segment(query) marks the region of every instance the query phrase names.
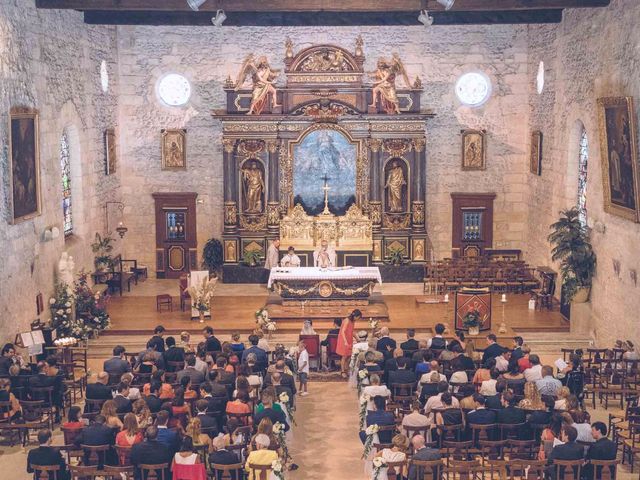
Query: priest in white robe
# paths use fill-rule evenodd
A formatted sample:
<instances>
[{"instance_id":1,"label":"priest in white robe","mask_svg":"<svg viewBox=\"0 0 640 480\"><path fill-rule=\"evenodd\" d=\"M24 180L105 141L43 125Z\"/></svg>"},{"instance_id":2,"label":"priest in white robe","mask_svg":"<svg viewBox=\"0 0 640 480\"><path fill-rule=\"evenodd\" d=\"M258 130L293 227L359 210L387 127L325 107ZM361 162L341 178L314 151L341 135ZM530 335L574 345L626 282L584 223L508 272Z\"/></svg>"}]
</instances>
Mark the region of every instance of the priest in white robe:
<instances>
[{"instance_id":1,"label":"priest in white robe","mask_svg":"<svg viewBox=\"0 0 640 480\"><path fill-rule=\"evenodd\" d=\"M295 255L295 250L293 246L289 246L287 253L281 260L280 263L281 267L300 267L301 262L299 256Z\"/></svg>"},{"instance_id":2,"label":"priest in white robe","mask_svg":"<svg viewBox=\"0 0 640 480\"><path fill-rule=\"evenodd\" d=\"M269 247L267 251L264 268L269 269L269 270L273 268L278 266L279 262L279 253L280 239L274 239Z\"/></svg>"},{"instance_id":3,"label":"priest in white robe","mask_svg":"<svg viewBox=\"0 0 640 480\"><path fill-rule=\"evenodd\" d=\"M336 267L337 265L336 253L333 249L329 247L329 244L327 240L322 240L321 243L320 248L314 251L314 267L327 268Z\"/></svg>"}]
</instances>

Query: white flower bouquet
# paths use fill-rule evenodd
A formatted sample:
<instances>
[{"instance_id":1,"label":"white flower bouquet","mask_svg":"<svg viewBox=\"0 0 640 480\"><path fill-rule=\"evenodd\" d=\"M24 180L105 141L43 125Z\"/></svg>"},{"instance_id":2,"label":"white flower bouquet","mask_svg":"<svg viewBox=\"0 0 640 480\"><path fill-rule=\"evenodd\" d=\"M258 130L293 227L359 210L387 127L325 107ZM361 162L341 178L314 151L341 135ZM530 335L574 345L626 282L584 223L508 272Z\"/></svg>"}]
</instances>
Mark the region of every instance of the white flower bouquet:
<instances>
[{"instance_id":1,"label":"white flower bouquet","mask_svg":"<svg viewBox=\"0 0 640 480\"><path fill-rule=\"evenodd\" d=\"M381 471L382 470L387 467L387 464L385 460L381 457L374 457L372 462L373 464L373 480L377 480Z\"/></svg>"},{"instance_id":2,"label":"white flower bouquet","mask_svg":"<svg viewBox=\"0 0 640 480\"><path fill-rule=\"evenodd\" d=\"M374 436L378 433L379 429L378 424L372 424L366 428L365 432L366 438L365 440L363 454L361 458L366 459L369 455L372 449Z\"/></svg>"},{"instance_id":3,"label":"white flower bouquet","mask_svg":"<svg viewBox=\"0 0 640 480\"><path fill-rule=\"evenodd\" d=\"M271 468L275 477L279 480L284 480L284 468L281 461L279 459L272 461Z\"/></svg>"},{"instance_id":4,"label":"white flower bouquet","mask_svg":"<svg viewBox=\"0 0 640 480\"><path fill-rule=\"evenodd\" d=\"M277 326L275 322L269 319L269 314L266 308L261 308L255 312L254 317L255 315L256 322L258 329L262 331L273 332L277 330Z\"/></svg>"},{"instance_id":5,"label":"white flower bouquet","mask_svg":"<svg viewBox=\"0 0 640 480\"><path fill-rule=\"evenodd\" d=\"M192 285L187 288L187 290L192 300L192 306L200 312L205 312L210 310L210 305L217 282L217 278L212 278L204 277L201 283Z\"/></svg>"},{"instance_id":6,"label":"white flower bouquet","mask_svg":"<svg viewBox=\"0 0 640 480\"><path fill-rule=\"evenodd\" d=\"M277 421L273 426L273 432L277 439L281 449L283 453L283 457L285 461L291 458L289 454L288 447L286 441L286 434L285 429L283 424Z\"/></svg>"},{"instance_id":7,"label":"white flower bouquet","mask_svg":"<svg viewBox=\"0 0 640 480\"><path fill-rule=\"evenodd\" d=\"M369 394L365 394L361 397L360 401L359 422L360 430L363 430L365 426L367 409L368 404L371 398Z\"/></svg>"},{"instance_id":8,"label":"white flower bouquet","mask_svg":"<svg viewBox=\"0 0 640 480\"><path fill-rule=\"evenodd\" d=\"M290 399L289 395L285 392L281 392L278 398L282 406L287 409L287 414L290 420L293 425L297 425L294 418L292 406L291 408L290 404Z\"/></svg>"}]
</instances>

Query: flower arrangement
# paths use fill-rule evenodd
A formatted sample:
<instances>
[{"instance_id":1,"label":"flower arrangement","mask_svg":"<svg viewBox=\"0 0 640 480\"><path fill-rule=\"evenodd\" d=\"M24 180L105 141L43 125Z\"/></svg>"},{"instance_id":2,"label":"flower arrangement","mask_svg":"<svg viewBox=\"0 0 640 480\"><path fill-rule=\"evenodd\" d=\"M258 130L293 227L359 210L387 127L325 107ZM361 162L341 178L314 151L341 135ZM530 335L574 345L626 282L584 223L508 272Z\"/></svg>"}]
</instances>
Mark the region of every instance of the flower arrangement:
<instances>
[{"instance_id":1,"label":"flower arrangement","mask_svg":"<svg viewBox=\"0 0 640 480\"><path fill-rule=\"evenodd\" d=\"M288 447L286 441L286 434L285 429L283 424L277 421L273 426L273 432L277 439L281 449L282 449L283 455L285 462L292 457L289 454Z\"/></svg>"},{"instance_id":2,"label":"flower arrangement","mask_svg":"<svg viewBox=\"0 0 640 480\"><path fill-rule=\"evenodd\" d=\"M362 387L365 381L369 379L369 373L367 369L363 368L358 371L357 379L357 383L358 395L361 395L362 389Z\"/></svg>"},{"instance_id":3,"label":"flower arrangement","mask_svg":"<svg viewBox=\"0 0 640 480\"><path fill-rule=\"evenodd\" d=\"M361 431L365 428L367 408L368 404L371 399L370 395L365 394L360 397L359 423L360 429Z\"/></svg>"},{"instance_id":4,"label":"flower arrangement","mask_svg":"<svg viewBox=\"0 0 640 480\"><path fill-rule=\"evenodd\" d=\"M385 460L381 457L374 457L373 462L372 460L373 466L373 479L376 480L379 478L379 475L382 470L387 467L387 464Z\"/></svg>"},{"instance_id":5,"label":"flower arrangement","mask_svg":"<svg viewBox=\"0 0 640 480\"><path fill-rule=\"evenodd\" d=\"M379 321L378 319L370 318L369 321L369 325L370 329L374 332L376 331L379 325Z\"/></svg>"},{"instance_id":6,"label":"flower arrangement","mask_svg":"<svg viewBox=\"0 0 640 480\"><path fill-rule=\"evenodd\" d=\"M463 318L463 325L465 328L476 327L481 327L484 322L480 311L475 307L471 306Z\"/></svg>"},{"instance_id":7,"label":"flower arrangement","mask_svg":"<svg viewBox=\"0 0 640 480\"><path fill-rule=\"evenodd\" d=\"M57 330L58 338L71 337L77 339L83 339L94 333L98 333L110 327L110 318L106 310L107 297L102 297L98 294L93 292L88 284L87 273L81 273L71 290L66 283L60 282L56 284L54 296L49 301L52 314L51 326Z\"/></svg>"},{"instance_id":8,"label":"flower arrangement","mask_svg":"<svg viewBox=\"0 0 640 480\"><path fill-rule=\"evenodd\" d=\"M275 322L269 319L268 310L267 312L266 308L262 308L258 310L254 314L256 321L257 329L263 332L271 333L277 330L277 326Z\"/></svg>"},{"instance_id":9,"label":"flower arrangement","mask_svg":"<svg viewBox=\"0 0 640 480\"><path fill-rule=\"evenodd\" d=\"M200 312L201 321L203 321L204 313L210 310L210 305L217 282L217 278L204 277L199 285L195 284L188 287L187 290L192 300L192 307Z\"/></svg>"},{"instance_id":10,"label":"flower arrangement","mask_svg":"<svg viewBox=\"0 0 640 480\"><path fill-rule=\"evenodd\" d=\"M279 480L284 480L284 469L282 464L280 460L279 459L272 461L271 468L275 477Z\"/></svg>"},{"instance_id":11,"label":"flower arrangement","mask_svg":"<svg viewBox=\"0 0 640 480\"><path fill-rule=\"evenodd\" d=\"M290 404L290 400L289 395L285 392L281 392L278 398L281 404L287 411L287 415L293 425L297 425L294 418L292 406L291 408Z\"/></svg>"},{"instance_id":12,"label":"flower arrangement","mask_svg":"<svg viewBox=\"0 0 640 480\"><path fill-rule=\"evenodd\" d=\"M372 424L366 428L365 433L366 437L364 445L364 450L361 458L366 459L369 455L372 449L373 445L374 436L378 433L379 429L378 424Z\"/></svg>"}]
</instances>

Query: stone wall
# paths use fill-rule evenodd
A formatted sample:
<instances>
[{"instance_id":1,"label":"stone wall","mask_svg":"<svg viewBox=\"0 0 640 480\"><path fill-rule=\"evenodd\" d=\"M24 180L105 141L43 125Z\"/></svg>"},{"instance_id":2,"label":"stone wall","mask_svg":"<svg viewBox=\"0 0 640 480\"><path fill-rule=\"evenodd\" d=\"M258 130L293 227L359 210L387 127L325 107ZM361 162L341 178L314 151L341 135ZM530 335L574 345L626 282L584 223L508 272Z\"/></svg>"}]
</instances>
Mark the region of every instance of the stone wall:
<instances>
[{"instance_id":1,"label":"stone wall","mask_svg":"<svg viewBox=\"0 0 640 480\"><path fill-rule=\"evenodd\" d=\"M379 57L399 53L411 78L420 77L424 85L423 106L433 109L437 117L427 122L427 226L438 257L449 256L451 244L451 192L496 192L494 248L521 248L524 240L527 215L526 172L529 84L526 27L512 26L435 27L299 28L136 27L117 27L120 65L120 112L122 156L126 162L123 190L126 206L126 218L131 230L125 243L126 251L150 266L154 265L155 226L152 191L194 191L198 193L198 242L200 250L208 238L220 235L222 230L222 168L221 125L211 117L211 110L224 108L223 84L228 75L235 78L247 53L267 55L273 67L283 69L285 38L292 38L295 51L314 44L336 43L353 51L358 34L364 38L365 69L372 72ZM481 108L472 109L459 105L454 92L455 81L460 74L475 69L485 72L493 82L493 98ZM160 132L161 128L187 128L187 171L162 171L160 163ZM466 128L486 129L488 133L487 171L462 172L460 130ZM185 108L166 108L157 98L154 85L167 72L182 73L190 79L194 90L193 98Z\"/></svg>"},{"instance_id":2,"label":"stone wall","mask_svg":"<svg viewBox=\"0 0 640 480\"><path fill-rule=\"evenodd\" d=\"M118 83L115 28L84 25L82 14L71 11L35 10L34 0L0 0L0 176L1 180L0 225L0 341L12 340L16 332L28 330L30 322L36 318L35 297L41 291L46 304L53 290L55 269L61 252L67 251L76 258L76 270L93 270L93 256L89 247L95 232L103 229L104 218L103 201L118 199L119 175L104 176L103 129L117 126L117 87ZM34 219L11 226L9 183L8 136L9 110L13 105L39 109L42 214ZM60 168L60 138L65 129L70 143L72 170L72 190L74 235L65 240L62 234L56 240L45 242L42 237L45 229L56 225L62 233L62 198ZM108 93L101 91L100 66L104 59L111 77ZM42 319L50 317L46 309Z\"/></svg>"},{"instance_id":3,"label":"stone wall","mask_svg":"<svg viewBox=\"0 0 640 480\"><path fill-rule=\"evenodd\" d=\"M608 96L634 96L636 101L636 121L640 96L640 33L636 24L640 14L640 3L634 0L612 0L610 7L600 9L568 10L561 25L529 27L530 59L530 79L534 79L540 60L544 61L546 68L546 87L540 96L531 85L529 102L531 106L530 128L543 130L544 137L542 177L527 176L531 196L526 248L527 257L534 263L550 264L550 249L545 237L549 226L557 217L559 209L576 205L578 178L578 143L581 126L585 127L589 142L587 194L588 226L599 225L592 232L592 242L598 257L598 269L586 315L573 316L572 327L592 333L600 345L609 345L617 338L629 338L640 341L635 315L640 309L639 289L630 278L630 270L640 270L639 240L640 225L604 212L597 98ZM619 276L613 270L614 259L622 264ZM602 224L605 228L604 233L598 233Z\"/></svg>"}]
</instances>

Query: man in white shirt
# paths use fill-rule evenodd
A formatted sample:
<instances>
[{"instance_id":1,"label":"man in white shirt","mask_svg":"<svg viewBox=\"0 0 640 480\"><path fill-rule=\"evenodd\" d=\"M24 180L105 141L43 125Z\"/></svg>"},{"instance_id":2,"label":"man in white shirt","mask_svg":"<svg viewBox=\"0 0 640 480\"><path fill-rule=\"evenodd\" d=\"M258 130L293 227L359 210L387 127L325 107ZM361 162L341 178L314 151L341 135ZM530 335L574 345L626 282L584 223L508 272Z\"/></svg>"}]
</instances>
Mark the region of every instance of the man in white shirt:
<instances>
[{"instance_id":1,"label":"man in white shirt","mask_svg":"<svg viewBox=\"0 0 640 480\"><path fill-rule=\"evenodd\" d=\"M336 264L336 254L334 250L330 248L327 240L322 240L321 243L320 248L314 251L314 267L326 268L338 266Z\"/></svg>"},{"instance_id":2,"label":"man in white shirt","mask_svg":"<svg viewBox=\"0 0 640 480\"><path fill-rule=\"evenodd\" d=\"M524 375L527 382L535 382L542 379L542 365L540 364L540 360L539 356L535 354L531 354L529 357L529 360L532 366L524 371Z\"/></svg>"},{"instance_id":3,"label":"man in white shirt","mask_svg":"<svg viewBox=\"0 0 640 480\"><path fill-rule=\"evenodd\" d=\"M438 394L434 396L429 397L425 405L425 409L424 410L425 414L431 414L433 409L444 409L445 406L441 399L443 393L447 392L449 389L449 384L445 381L440 381L438 384ZM456 397L452 397L452 408L459 408L459 402ZM431 422L435 424L435 418L430 418Z\"/></svg>"},{"instance_id":4,"label":"man in white shirt","mask_svg":"<svg viewBox=\"0 0 640 480\"><path fill-rule=\"evenodd\" d=\"M267 251L267 253L264 268L269 269L269 270L273 268L278 266L279 262L279 252L280 240L276 238L272 242Z\"/></svg>"},{"instance_id":5,"label":"man in white shirt","mask_svg":"<svg viewBox=\"0 0 640 480\"><path fill-rule=\"evenodd\" d=\"M304 341L299 341L298 368L298 372L300 387L299 386L300 395L304 396L308 395L307 388L307 383L309 372L309 354L306 348Z\"/></svg>"},{"instance_id":6,"label":"man in white shirt","mask_svg":"<svg viewBox=\"0 0 640 480\"><path fill-rule=\"evenodd\" d=\"M445 325L441 323L437 323L434 328L436 335L428 340L428 348L433 348L439 350L445 349L448 343L444 338L443 335L446 329Z\"/></svg>"},{"instance_id":7,"label":"man in white shirt","mask_svg":"<svg viewBox=\"0 0 640 480\"><path fill-rule=\"evenodd\" d=\"M281 267L300 267L300 259L295 253L294 247L290 246L288 249L287 254L282 258L280 263Z\"/></svg>"},{"instance_id":8,"label":"man in white shirt","mask_svg":"<svg viewBox=\"0 0 640 480\"><path fill-rule=\"evenodd\" d=\"M447 377L443 374L439 372L439 364L437 360L433 360L429 362L430 371L422 375L420 379L420 384L430 383L432 382L431 378L434 372L438 373L440 382L444 381L445 382L447 381Z\"/></svg>"}]
</instances>

